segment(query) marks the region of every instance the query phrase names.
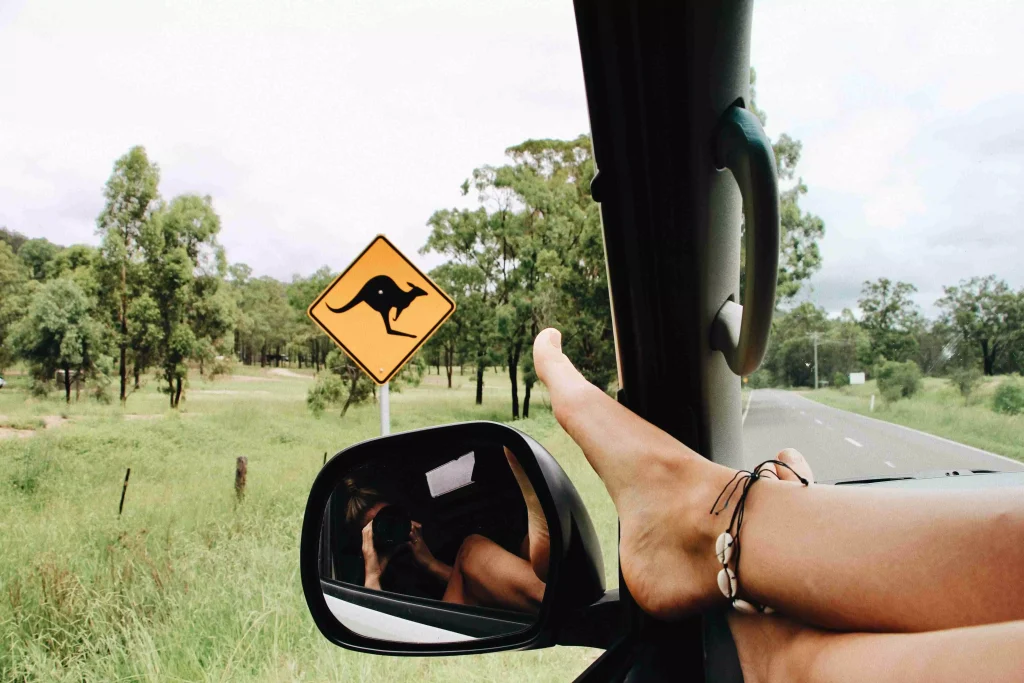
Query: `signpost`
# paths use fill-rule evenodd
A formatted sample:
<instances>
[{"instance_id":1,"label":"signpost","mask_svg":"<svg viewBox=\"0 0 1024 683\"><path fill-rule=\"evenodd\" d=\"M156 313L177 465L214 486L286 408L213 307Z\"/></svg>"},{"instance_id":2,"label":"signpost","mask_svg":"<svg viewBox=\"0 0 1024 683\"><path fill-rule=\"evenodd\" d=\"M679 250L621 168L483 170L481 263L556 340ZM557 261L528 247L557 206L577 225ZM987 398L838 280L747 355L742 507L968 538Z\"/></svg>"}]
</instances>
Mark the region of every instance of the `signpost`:
<instances>
[{"instance_id":1,"label":"signpost","mask_svg":"<svg viewBox=\"0 0 1024 683\"><path fill-rule=\"evenodd\" d=\"M455 302L408 259L383 235L379 235L309 306L307 314L380 388L381 435L390 434L389 382L413 355L455 310Z\"/></svg>"}]
</instances>

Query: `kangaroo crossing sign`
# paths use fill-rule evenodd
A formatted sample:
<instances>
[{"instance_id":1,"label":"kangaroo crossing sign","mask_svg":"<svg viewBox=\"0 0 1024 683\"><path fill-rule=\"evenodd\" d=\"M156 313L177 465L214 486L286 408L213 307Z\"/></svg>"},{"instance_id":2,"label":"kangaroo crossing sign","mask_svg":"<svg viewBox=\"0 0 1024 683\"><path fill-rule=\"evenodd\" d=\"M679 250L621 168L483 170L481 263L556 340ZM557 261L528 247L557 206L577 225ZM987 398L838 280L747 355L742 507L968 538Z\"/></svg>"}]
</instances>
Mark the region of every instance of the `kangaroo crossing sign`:
<instances>
[{"instance_id":1,"label":"kangaroo crossing sign","mask_svg":"<svg viewBox=\"0 0 1024 683\"><path fill-rule=\"evenodd\" d=\"M386 384L455 310L455 302L414 265L384 235L379 235L316 299L307 310L309 317L332 338L351 359L377 384Z\"/></svg>"}]
</instances>

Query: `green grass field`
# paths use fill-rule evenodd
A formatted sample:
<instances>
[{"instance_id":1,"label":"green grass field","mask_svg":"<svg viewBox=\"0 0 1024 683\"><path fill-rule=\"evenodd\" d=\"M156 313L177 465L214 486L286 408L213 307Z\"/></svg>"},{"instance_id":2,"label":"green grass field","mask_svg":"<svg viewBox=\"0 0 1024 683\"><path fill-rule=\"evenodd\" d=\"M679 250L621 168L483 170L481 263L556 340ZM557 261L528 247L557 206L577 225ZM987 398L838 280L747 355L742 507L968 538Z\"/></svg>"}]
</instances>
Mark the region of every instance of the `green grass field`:
<instances>
[{"instance_id":1,"label":"green grass field","mask_svg":"<svg viewBox=\"0 0 1024 683\"><path fill-rule=\"evenodd\" d=\"M30 399L25 377L6 375L11 384L0 392L0 431L13 429L0 437L0 680L93 681L425 681L565 681L582 671L599 652L578 647L460 658L385 658L348 652L331 646L318 634L306 610L298 576L298 539L306 496L324 456L379 432L375 405L353 408L343 420L330 413L317 421L307 411L303 402L310 379L243 367L232 378L209 382L194 378L179 413L170 412L155 380L128 399L127 408L100 405L91 399L65 406L61 398ZM484 406L473 406L472 377L456 375L456 386L449 391L437 376L428 376L420 387L392 395L393 431L471 419L505 420L509 412L507 376L488 371ZM581 492L602 539L609 587L616 584L616 517L609 497L580 452L553 420L543 388L534 394L531 418L515 424L538 439L555 455ZM237 455L249 456L248 492L244 503L236 505L233 488L234 464ZM123 516L116 513L126 467L132 470Z\"/></svg>"},{"instance_id":2,"label":"green grass field","mask_svg":"<svg viewBox=\"0 0 1024 683\"><path fill-rule=\"evenodd\" d=\"M874 381L858 386L851 386L840 389L828 388L804 392L805 396L831 406L910 427L1002 455L1024 461L1024 415L1009 416L996 413L991 409L992 395L1001 378L987 378L966 403L957 391L945 379L925 378L919 392L913 397L888 405L882 401ZM875 394L875 411L870 411L870 396Z\"/></svg>"}]
</instances>

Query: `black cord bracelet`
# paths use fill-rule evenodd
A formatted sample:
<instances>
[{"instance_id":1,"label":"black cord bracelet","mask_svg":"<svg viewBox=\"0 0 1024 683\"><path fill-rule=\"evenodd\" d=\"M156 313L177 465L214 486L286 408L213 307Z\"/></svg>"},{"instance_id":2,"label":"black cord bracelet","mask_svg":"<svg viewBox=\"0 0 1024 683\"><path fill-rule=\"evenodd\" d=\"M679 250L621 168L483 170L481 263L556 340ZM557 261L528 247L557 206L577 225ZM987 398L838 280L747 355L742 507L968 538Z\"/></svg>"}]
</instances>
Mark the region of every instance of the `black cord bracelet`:
<instances>
[{"instance_id":1,"label":"black cord bracelet","mask_svg":"<svg viewBox=\"0 0 1024 683\"><path fill-rule=\"evenodd\" d=\"M727 530L716 539L716 555L723 568L718 573L718 585L724 596L731 601L733 607L742 613L772 613L773 609L738 597L739 579L740 537L747 498L754 484L768 474L779 480L777 472L767 466L784 467L795 475L804 486L808 486L810 482L798 473L789 465L778 460L768 460L759 464L751 471L742 470L737 472L716 498L710 513L716 516L727 510L736 492L740 490L740 495L735 506ZM728 567L731 560L734 568Z\"/></svg>"}]
</instances>

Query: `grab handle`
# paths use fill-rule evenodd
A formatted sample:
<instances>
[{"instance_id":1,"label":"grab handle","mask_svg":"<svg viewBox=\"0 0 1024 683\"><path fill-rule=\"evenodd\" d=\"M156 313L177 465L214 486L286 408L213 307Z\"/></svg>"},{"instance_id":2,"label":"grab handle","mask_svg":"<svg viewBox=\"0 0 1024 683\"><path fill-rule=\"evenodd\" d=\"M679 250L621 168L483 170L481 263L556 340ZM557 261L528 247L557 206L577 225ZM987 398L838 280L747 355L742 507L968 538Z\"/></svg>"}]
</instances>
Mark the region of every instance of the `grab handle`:
<instances>
[{"instance_id":1,"label":"grab handle","mask_svg":"<svg viewBox=\"0 0 1024 683\"><path fill-rule=\"evenodd\" d=\"M711 349L722 351L731 370L737 375L746 376L758 368L766 351L775 304L780 240L780 215L777 173L773 149L756 115L736 103L723 114L715 135L715 162L719 169L728 168L732 173L741 191L746 234L745 287L742 306L730 298L720 308L711 326Z\"/></svg>"}]
</instances>

